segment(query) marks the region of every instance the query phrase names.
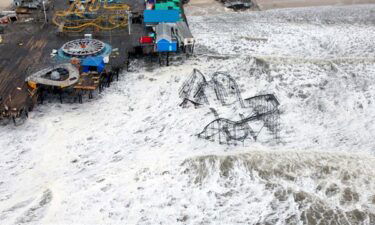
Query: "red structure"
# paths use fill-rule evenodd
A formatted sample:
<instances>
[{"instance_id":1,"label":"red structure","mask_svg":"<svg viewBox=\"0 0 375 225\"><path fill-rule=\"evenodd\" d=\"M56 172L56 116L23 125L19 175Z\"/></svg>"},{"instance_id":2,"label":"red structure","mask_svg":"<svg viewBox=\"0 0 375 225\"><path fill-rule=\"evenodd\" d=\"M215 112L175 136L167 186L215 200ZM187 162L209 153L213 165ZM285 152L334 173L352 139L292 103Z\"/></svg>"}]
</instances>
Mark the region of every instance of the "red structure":
<instances>
[{"instance_id":1,"label":"red structure","mask_svg":"<svg viewBox=\"0 0 375 225\"><path fill-rule=\"evenodd\" d=\"M141 44L152 44L154 40L152 37L148 36L144 36L140 38L139 41Z\"/></svg>"}]
</instances>

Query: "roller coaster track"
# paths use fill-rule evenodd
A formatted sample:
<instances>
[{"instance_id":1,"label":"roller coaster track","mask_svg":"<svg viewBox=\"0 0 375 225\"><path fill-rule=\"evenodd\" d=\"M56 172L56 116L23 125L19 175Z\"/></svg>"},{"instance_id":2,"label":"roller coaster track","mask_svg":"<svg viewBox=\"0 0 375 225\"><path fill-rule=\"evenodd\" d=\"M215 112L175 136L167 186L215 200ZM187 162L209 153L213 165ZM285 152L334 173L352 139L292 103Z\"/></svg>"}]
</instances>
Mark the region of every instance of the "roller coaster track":
<instances>
[{"instance_id":1,"label":"roller coaster track","mask_svg":"<svg viewBox=\"0 0 375 225\"><path fill-rule=\"evenodd\" d=\"M223 104L221 105L226 105L230 104L228 100L229 95L235 95L236 99L240 104L242 108L245 108L244 103L237 83L229 74L221 72L217 72L212 75L212 81L214 85L214 88L217 99Z\"/></svg>"},{"instance_id":2,"label":"roller coaster track","mask_svg":"<svg viewBox=\"0 0 375 225\"><path fill-rule=\"evenodd\" d=\"M208 83L205 77L199 70L196 69L195 68L189 78L185 81L179 91L179 94L180 98L184 99L184 102L180 104L182 105L186 103L185 101L189 101L192 102L197 105L201 105L205 103L209 103L205 95L205 88L208 84Z\"/></svg>"},{"instance_id":3,"label":"roller coaster track","mask_svg":"<svg viewBox=\"0 0 375 225\"><path fill-rule=\"evenodd\" d=\"M90 5L88 8L90 12L95 12L99 10L101 7L103 2L103 8L107 10L122 10L126 11L130 10L130 8L127 4L119 3L108 3L108 0L91 0L91 3L85 3Z\"/></svg>"},{"instance_id":4,"label":"roller coaster track","mask_svg":"<svg viewBox=\"0 0 375 225\"><path fill-rule=\"evenodd\" d=\"M79 0L76 0L67 10L63 11L57 11L54 15L52 20L55 25L59 27L62 31L75 32L82 32L87 28L92 27L101 30L107 31L119 28L125 28L128 24L128 18L127 13L130 9L129 5L121 3L113 3L109 4L107 0L100 1L98 0L93 0L89 3L82 4ZM69 19L69 17L76 17L73 19ZM93 18L89 18L89 16L93 16Z\"/></svg>"},{"instance_id":5,"label":"roller coaster track","mask_svg":"<svg viewBox=\"0 0 375 225\"><path fill-rule=\"evenodd\" d=\"M279 103L275 96L271 94L255 96L251 98L244 100L251 103L254 108L253 114L247 117L240 116L243 118L238 121L234 121L224 118L218 118L214 120L204 127L203 131L198 134L197 136L204 139L214 141L218 139L220 144L223 139L228 143L240 141L243 142L249 138L256 140L259 134L263 127L267 127L272 133L277 132L277 124L273 124L274 120L276 120L278 115L278 109ZM262 128L257 132L256 132L250 127L249 123L254 121L263 121L264 123Z\"/></svg>"},{"instance_id":6,"label":"roller coaster track","mask_svg":"<svg viewBox=\"0 0 375 225\"><path fill-rule=\"evenodd\" d=\"M265 94L243 99L241 95L240 89L236 81L229 74L221 72L217 72L213 74L211 80L207 81L204 75L199 70L194 69L188 79L184 82L179 91L179 95L183 100L180 106L184 106L189 102L197 106L209 103L206 94L207 88L213 88L215 97L223 106L239 103L241 107L247 111L249 116L245 117L240 114L241 120L235 121L225 118L220 118L218 112L213 108L209 108L216 118L203 128L203 131L196 135L201 138L213 141L218 139L221 144L223 139L228 144L243 142L251 137L255 142L263 128L267 128L276 141L278 139L279 123L279 110L278 108L280 104L276 97L272 94ZM253 125L258 128L261 124L261 128L256 131L250 126L249 122L259 122Z\"/></svg>"},{"instance_id":7,"label":"roller coaster track","mask_svg":"<svg viewBox=\"0 0 375 225\"><path fill-rule=\"evenodd\" d=\"M88 8L90 12L94 12L98 11L101 7L101 2L97 0L92 0L90 6Z\"/></svg>"},{"instance_id":8,"label":"roller coaster track","mask_svg":"<svg viewBox=\"0 0 375 225\"><path fill-rule=\"evenodd\" d=\"M180 89L179 94L182 99L187 100L196 104L201 105L205 103L209 104L205 91L208 86L212 85L217 100L223 105L228 105L234 102L232 98L232 102L229 101L231 96L236 98L234 101L238 101L243 109L244 107L244 103L240 93L239 88L236 82L229 74L221 72L217 72L212 75L212 79L208 82L203 74L198 70L194 69L192 73L188 79L184 83Z\"/></svg>"}]
</instances>

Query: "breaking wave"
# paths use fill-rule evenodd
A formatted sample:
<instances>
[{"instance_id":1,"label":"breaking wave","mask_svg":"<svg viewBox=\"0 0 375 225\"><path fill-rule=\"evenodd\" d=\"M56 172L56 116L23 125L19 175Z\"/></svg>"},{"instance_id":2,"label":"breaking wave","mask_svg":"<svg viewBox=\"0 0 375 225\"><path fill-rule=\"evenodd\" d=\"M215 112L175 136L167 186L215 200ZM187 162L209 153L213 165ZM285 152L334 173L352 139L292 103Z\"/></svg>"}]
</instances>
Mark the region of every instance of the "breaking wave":
<instances>
[{"instance_id":1,"label":"breaking wave","mask_svg":"<svg viewBox=\"0 0 375 225\"><path fill-rule=\"evenodd\" d=\"M185 160L182 165L184 169L182 173L188 176L189 184L206 193L206 198L210 198L215 204L211 207L206 207L205 213L211 221L220 221L224 223L271 224L375 224L375 158L366 156L332 153L260 152L220 156L213 155L201 156ZM222 218L213 211L224 212L230 218Z\"/></svg>"}]
</instances>

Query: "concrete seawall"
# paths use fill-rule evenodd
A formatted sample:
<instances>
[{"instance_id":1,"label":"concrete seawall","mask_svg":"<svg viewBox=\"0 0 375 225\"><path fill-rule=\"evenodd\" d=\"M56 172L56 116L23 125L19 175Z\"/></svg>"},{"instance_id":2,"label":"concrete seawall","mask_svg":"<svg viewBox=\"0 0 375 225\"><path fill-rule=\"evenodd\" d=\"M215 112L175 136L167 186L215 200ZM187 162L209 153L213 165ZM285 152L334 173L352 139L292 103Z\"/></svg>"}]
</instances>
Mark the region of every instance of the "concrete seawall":
<instances>
[{"instance_id":1,"label":"concrete seawall","mask_svg":"<svg viewBox=\"0 0 375 225\"><path fill-rule=\"evenodd\" d=\"M264 10L276 8L285 8L302 7L315 6L334 5L338 5L359 4L364 4L375 3L375 0L255 0L261 10Z\"/></svg>"}]
</instances>

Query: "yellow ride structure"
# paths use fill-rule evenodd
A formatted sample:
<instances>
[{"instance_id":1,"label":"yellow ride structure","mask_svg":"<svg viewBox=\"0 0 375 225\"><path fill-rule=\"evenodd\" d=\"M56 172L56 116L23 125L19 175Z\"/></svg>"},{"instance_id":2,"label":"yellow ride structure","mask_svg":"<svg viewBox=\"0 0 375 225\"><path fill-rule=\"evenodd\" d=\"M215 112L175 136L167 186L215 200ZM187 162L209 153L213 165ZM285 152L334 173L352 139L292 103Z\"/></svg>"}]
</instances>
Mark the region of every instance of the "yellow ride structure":
<instances>
[{"instance_id":1,"label":"yellow ride structure","mask_svg":"<svg viewBox=\"0 0 375 225\"><path fill-rule=\"evenodd\" d=\"M86 3L82 3L81 0L75 0L67 10L61 11L57 11L54 15L52 20L55 25L59 27L59 31L64 32L82 32L88 28L92 28L98 31L108 31L120 28L125 28L128 24L128 15L130 11L130 6L126 4L122 3L114 3L107 0L96 0L86 1Z\"/></svg>"}]
</instances>

